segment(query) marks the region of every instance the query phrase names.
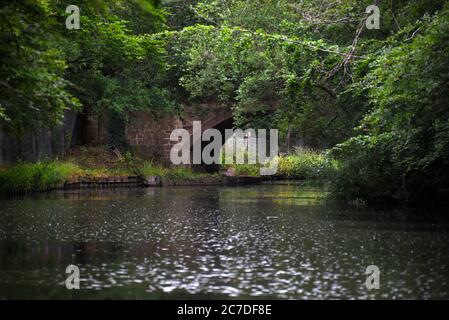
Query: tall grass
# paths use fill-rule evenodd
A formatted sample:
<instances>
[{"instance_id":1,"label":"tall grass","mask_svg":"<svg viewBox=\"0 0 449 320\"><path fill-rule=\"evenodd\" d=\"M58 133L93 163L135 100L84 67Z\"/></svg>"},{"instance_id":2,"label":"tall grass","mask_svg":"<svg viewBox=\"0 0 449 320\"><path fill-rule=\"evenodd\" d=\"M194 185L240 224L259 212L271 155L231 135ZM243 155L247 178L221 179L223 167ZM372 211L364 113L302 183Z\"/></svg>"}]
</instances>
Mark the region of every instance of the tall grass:
<instances>
[{"instance_id":1,"label":"tall grass","mask_svg":"<svg viewBox=\"0 0 449 320\"><path fill-rule=\"evenodd\" d=\"M329 179L337 169L338 165L337 161L331 158L322 152L306 148L296 148L292 153L278 156L278 171L275 175L293 179ZM226 169L231 169L236 176L260 176L260 164L246 164L232 164L222 165Z\"/></svg>"},{"instance_id":2,"label":"tall grass","mask_svg":"<svg viewBox=\"0 0 449 320\"><path fill-rule=\"evenodd\" d=\"M260 165L258 164L235 164L227 166L231 168L236 176L251 176L256 177L260 175Z\"/></svg>"},{"instance_id":3,"label":"tall grass","mask_svg":"<svg viewBox=\"0 0 449 320\"><path fill-rule=\"evenodd\" d=\"M65 163L50 161L40 161L35 163L18 163L13 166L6 169L0 170L0 193L6 194L17 193L24 193L32 191L43 191L54 188L61 185L63 183L72 175L80 171L80 168L76 165L72 163Z\"/></svg>"},{"instance_id":4,"label":"tall grass","mask_svg":"<svg viewBox=\"0 0 449 320\"><path fill-rule=\"evenodd\" d=\"M135 168L134 172L136 175L145 176L161 176L161 177L166 175L168 170L167 168L157 165L156 165L151 161L145 161L142 166Z\"/></svg>"},{"instance_id":5,"label":"tall grass","mask_svg":"<svg viewBox=\"0 0 449 320\"><path fill-rule=\"evenodd\" d=\"M296 148L293 153L279 157L279 167L278 174L289 178L300 179L329 179L337 169L338 165L337 161L329 157L325 153L305 148Z\"/></svg>"},{"instance_id":6,"label":"tall grass","mask_svg":"<svg viewBox=\"0 0 449 320\"><path fill-rule=\"evenodd\" d=\"M228 156L230 159L226 159L227 157L223 149L221 150L220 159L222 168L229 170L229 169L237 176L260 176L260 163L252 164L248 163L250 157L249 153L246 149L244 150L237 150L235 155ZM235 162L237 158L237 156L244 159L245 163L239 164L236 163L226 164L226 161ZM253 156L257 159L257 154Z\"/></svg>"},{"instance_id":7,"label":"tall grass","mask_svg":"<svg viewBox=\"0 0 449 320\"><path fill-rule=\"evenodd\" d=\"M205 177L207 174L193 172L190 168L184 167L179 167L167 168L156 165L149 161L147 161L133 168L126 167L116 167L110 168L104 167L90 168L86 168L72 162L63 162L46 160L33 163L26 163L20 162L8 168L0 169L0 194L7 194L26 193L34 191L44 191L60 187L70 179L80 177L99 178L113 176L127 176L131 175L150 176L158 176L173 179L193 179Z\"/></svg>"}]
</instances>

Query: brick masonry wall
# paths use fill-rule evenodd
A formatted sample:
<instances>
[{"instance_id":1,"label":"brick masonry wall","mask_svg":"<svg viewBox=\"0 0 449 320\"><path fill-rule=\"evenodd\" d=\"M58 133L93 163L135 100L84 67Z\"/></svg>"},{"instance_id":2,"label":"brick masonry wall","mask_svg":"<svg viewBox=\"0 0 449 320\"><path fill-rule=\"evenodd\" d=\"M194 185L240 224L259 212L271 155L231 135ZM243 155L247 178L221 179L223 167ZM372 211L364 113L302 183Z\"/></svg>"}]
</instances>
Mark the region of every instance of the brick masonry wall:
<instances>
[{"instance_id":1,"label":"brick masonry wall","mask_svg":"<svg viewBox=\"0 0 449 320\"><path fill-rule=\"evenodd\" d=\"M193 121L202 121L202 131L213 127L233 117L230 111L217 104L205 103L194 106L184 106L184 113L182 117L172 116L166 116L158 117L149 112L143 111L134 113L126 126L125 132L128 144L144 157L149 157L159 159L168 162L170 155L170 151L175 142L170 141L170 134L175 129L186 129L192 135Z\"/></svg>"},{"instance_id":2,"label":"brick masonry wall","mask_svg":"<svg viewBox=\"0 0 449 320\"><path fill-rule=\"evenodd\" d=\"M139 153L144 156L149 157L168 159L171 146L170 141L170 134L173 129L178 128L183 128L183 124L177 117L171 116L167 116L159 118L148 112L137 112L132 115L130 120L126 126L125 132L128 144L134 148Z\"/></svg>"}]
</instances>

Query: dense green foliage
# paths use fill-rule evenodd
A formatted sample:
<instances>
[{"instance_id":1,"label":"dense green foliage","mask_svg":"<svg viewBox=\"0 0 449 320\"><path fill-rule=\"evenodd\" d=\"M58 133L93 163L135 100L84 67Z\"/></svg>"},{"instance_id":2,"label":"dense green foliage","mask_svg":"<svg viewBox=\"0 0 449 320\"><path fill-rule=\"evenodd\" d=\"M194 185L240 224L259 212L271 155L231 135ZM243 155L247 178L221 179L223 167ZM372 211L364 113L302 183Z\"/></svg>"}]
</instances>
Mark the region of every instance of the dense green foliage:
<instances>
[{"instance_id":1,"label":"dense green foliage","mask_svg":"<svg viewBox=\"0 0 449 320\"><path fill-rule=\"evenodd\" d=\"M0 120L2 125L18 136L33 127L52 126L61 122L65 110L77 107L89 108L101 114L115 111L125 118L127 112L151 108L167 112L175 110L177 105L168 86L163 85L164 77L163 46L155 40L149 39L149 34L159 31L164 25L165 17L158 1L79 1L81 29L68 30L65 25L67 3L63 1L26 1L4 3L0 11L2 44L1 49L0 91Z\"/></svg>"},{"instance_id":2,"label":"dense green foliage","mask_svg":"<svg viewBox=\"0 0 449 320\"><path fill-rule=\"evenodd\" d=\"M78 100L66 89L68 82L63 76L67 65L62 51L57 48L58 34L47 30L58 28L55 19L50 19L51 8L43 3L35 3L31 1L23 2L11 2L7 4L3 4L0 13L1 40L0 57L0 123L15 134L20 135L27 129L44 125L50 126L62 120L64 109L78 106Z\"/></svg>"},{"instance_id":3,"label":"dense green foliage","mask_svg":"<svg viewBox=\"0 0 449 320\"><path fill-rule=\"evenodd\" d=\"M1 4L0 21L2 44L0 50L0 125L18 137L28 130L59 123L67 109L92 110L111 119L110 145L120 146L124 143L120 133L129 114L137 110L150 110L156 113L182 113L181 103L188 101L214 101L233 111L235 125L244 128L279 128L283 151L290 153L297 144L329 150L326 154L283 157L281 168L287 176L308 177L322 171L332 177L334 194L345 199L388 200L427 199L448 188L449 140L448 88L449 68L449 6L446 0L407 1L403 0L374 1L380 7L380 29L368 30L365 26L367 6L373 4L372 0L254 0L78 1L81 12L81 30L69 30L64 27L66 1L56 0L24 1Z\"/></svg>"},{"instance_id":4,"label":"dense green foliage","mask_svg":"<svg viewBox=\"0 0 449 320\"><path fill-rule=\"evenodd\" d=\"M336 189L343 195L355 196L363 198L384 197L388 195L398 198L408 197L412 199L427 198L440 189L448 187L449 177L448 171L449 161L449 98L447 94L449 87L449 11L445 10L433 19L426 18L421 25L420 34L412 41L396 43L376 59L370 63L371 72L362 80L367 84L365 89L373 106L361 122L357 130L359 134L334 148L334 154L341 158L344 165L336 181Z\"/></svg>"}]
</instances>

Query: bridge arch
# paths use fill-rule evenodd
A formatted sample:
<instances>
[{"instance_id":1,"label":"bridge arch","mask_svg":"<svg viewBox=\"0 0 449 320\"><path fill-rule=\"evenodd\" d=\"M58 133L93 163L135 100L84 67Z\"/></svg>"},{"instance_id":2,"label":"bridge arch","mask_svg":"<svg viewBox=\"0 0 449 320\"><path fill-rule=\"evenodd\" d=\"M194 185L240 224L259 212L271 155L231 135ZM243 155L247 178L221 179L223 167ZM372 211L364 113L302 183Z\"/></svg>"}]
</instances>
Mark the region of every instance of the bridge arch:
<instances>
[{"instance_id":1,"label":"bridge arch","mask_svg":"<svg viewBox=\"0 0 449 320\"><path fill-rule=\"evenodd\" d=\"M136 151L144 157L156 159L167 164L171 164L170 157L170 151L177 141L170 141L170 135L174 129L184 129L188 131L190 135L190 146L197 142L193 140L192 134L193 132L193 121L201 121L201 135L208 129L214 128L220 131L224 137L225 129L229 129L233 128L233 117L231 111L221 105L213 103L205 103L194 106L184 106L184 112L183 116L157 116L150 112L142 111L133 113L126 125L125 132L127 143ZM194 166L197 169L202 169L209 172L218 170L218 166L214 165L207 166L203 164Z\"/></svg>"}]
</instances>

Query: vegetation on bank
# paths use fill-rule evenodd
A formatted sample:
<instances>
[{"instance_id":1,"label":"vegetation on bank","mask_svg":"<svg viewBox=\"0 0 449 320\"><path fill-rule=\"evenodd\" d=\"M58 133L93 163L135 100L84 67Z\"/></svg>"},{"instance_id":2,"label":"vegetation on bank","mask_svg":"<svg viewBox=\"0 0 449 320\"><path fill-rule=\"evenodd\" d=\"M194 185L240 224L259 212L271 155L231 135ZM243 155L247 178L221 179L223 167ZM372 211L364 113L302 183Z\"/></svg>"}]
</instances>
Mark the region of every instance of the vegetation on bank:
<instances>
[{"instance_id":1,"label":"vegetation on bank","mask_svg":"<svg viewBox=\"0 0 449 320\"><path fill-rule=\"evenodd\" d=\"M81 148L68 156L63 160L55 160L47 159L32 163L20 162L8 167L0 168L0 193L25 193L35 191L44 191L63 187L64 183L75 180L81 177L85 177L95 179L109 177L122 177L135 175L129 161L124 157L118 158L113 153L102 148Z\"/></svg>"},{"instance_id":2,"label":"vegetation on bank","mask_svg":"<svg viewBox=\"0 0 449 320\"><path fill-rule=\"evenodd\" d=\"M317 179L322 180L327 180L331 179L333 175L338 168L338 162L324 153L324 152L315 151L310 149L300 148L296 148L294 152L279 158L279 168L278 175L284 176L289 178L313 180Z\"/></svg>"},{"instance_id":3,"label":"vegetation on bank","mask_svg":"<svg viewBox=\"0 0 449 320\"><path fill-rule=\"evenodd\" d=\"M287 154L282 154L277 158L278 164L276 176L289 179L310 180L329 180L338 168L338 162L322 151L318 151L307 148L298 148ZM231 173L240 176L260 176L260 165L246 164L235 164L223 165L223 167Z\"/></svg>"},{"instance_id":4,"label":"vegetation on bank","mask_svg":"<svg viewBox=\"0 0 449 320\"><path fill-rule=\"evenodd\" d=\"M0 168L0 194L6 194L25 193L35 191L45 191L53 189L62 188L65 183L78 180L83 177L91 179L97 179L114 177L147 176L157 176L174 180L188 179L193 180L204 178L209 175L199 172L195 172L186 167L176 167L168 168L157 164L152 161L143 159L133 155L129 152L122 154L117 150L111 150L101 147L81 147L70 151L64 160L54 160L48 159L32 163L19 162L8 167Z\"/></svg>"},{"instance_id":5,"label":"vegetation on bank","mask_svg":"<svg viewBox=\"0 0 449 320\"><path fill-rule=\"evenodd\" d=\"M34 163L19 163L4 169L0 169L0 193L5 194L24 193L34 191L45 191L54 188L61 187L64 182L68 180L71 175L78 174L80 170L78 166L70 163L61 163L54 161L41 161Z\"/></svg>"},{"instance_id":6,"label":"vegetation on bank","mask_svg":"<svg viewBox=\"0 0 449 320\"><path fill-rule=\"evenodd\" d=\"M74 152L64 160L46 160L33 163L18 163L6 168L0 169L0 193L24 193L34 191L43 191L63 187L64 183L76 180L81 177L85 177L94 179L112 177L140 176L144 177L153 176L175 180L195 180L218 175L193 171L187 167L179 166L167 167L157 164L152 161L141 159L128 152L124 155L102 148L82 148ZM306 149L298 149L292 154L280 156L277 177L295 179L318 180L329 179L337 167L335 160L328 159L324 153ZM260 165L246 164L239 165L222 165L220 170L235 176L259 176Z\"/></svg>"}]
</instances>

